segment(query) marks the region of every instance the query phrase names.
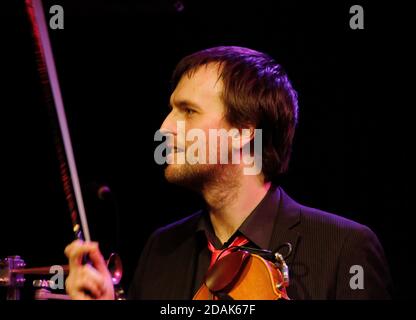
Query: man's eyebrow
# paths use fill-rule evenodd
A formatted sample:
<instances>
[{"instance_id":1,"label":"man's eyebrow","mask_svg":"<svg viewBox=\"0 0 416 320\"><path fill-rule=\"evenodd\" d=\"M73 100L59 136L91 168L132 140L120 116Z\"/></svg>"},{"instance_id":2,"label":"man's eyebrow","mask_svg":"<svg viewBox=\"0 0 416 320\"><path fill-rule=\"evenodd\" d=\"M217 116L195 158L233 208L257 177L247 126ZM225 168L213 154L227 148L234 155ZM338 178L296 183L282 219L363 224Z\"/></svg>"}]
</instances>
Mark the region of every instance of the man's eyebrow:
<instances>
[{"instance_id":1,"label":"man's eyebrow","mask_svg":"<svg viewBox=\"0 0 416 320\"><path fill-rule=\"evenodd\" d=\"M200 110L202 109L199 105L192 101L188 100L184 99L186 100L181 100L173 101L173 104L179 108L181 109L188 108L194 108ZM169 103L169 107L172 108L172 105L170 101Z\"/></svg>"}]
</instances>

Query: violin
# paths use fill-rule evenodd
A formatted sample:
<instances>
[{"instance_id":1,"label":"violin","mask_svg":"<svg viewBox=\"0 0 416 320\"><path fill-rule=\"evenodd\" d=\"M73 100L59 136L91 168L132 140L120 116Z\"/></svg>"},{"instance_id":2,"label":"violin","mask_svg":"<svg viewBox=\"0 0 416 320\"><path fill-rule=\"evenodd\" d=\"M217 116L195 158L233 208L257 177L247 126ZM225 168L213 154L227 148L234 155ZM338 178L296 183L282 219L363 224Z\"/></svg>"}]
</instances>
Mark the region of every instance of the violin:
<instances>
[{"instance_id":1,"label":"violin","mask_svg":"<svg viewBox=\"0 0 416 320\"><path fill-rule=\"evenodd\" d=\"M289 279L288 268L281 254L277 252L273 255L270 251L244 247L235 247L233 252L218 260L208 271L205 277L203 284L194 296L192 300L280 300L278 299L290 300L285 289L289 284ZM266 254L267 259L261 256Z\"/></svg>"}]
</instances>

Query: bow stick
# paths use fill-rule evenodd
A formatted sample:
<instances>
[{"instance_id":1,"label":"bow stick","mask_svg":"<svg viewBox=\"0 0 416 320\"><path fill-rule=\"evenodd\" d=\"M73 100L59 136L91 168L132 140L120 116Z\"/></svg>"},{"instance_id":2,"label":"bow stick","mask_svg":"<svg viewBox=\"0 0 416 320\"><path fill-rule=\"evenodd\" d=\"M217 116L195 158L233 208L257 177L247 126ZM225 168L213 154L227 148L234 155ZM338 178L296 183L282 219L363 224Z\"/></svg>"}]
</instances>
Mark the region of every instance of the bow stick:
<instances>
[{"instance_id":1,"label":"bow stick","mask_svg":"<svg viewBox=\"0 0 416 320\"><path fill-rule=\"evenodd\" d=\"M57 74L46 22L41 0L26 0L26 9L28 13L31 24L36 50L37 64L47 104L51 115L58 118L58 128L55 121L51 121L55 135L55 144L57 151L60 168L60 173L66 198L70 211L73 228L76 238L81 240L90 241L90 236L84 204L77 171L69 130Z\"/></svg>"}]
</instances>

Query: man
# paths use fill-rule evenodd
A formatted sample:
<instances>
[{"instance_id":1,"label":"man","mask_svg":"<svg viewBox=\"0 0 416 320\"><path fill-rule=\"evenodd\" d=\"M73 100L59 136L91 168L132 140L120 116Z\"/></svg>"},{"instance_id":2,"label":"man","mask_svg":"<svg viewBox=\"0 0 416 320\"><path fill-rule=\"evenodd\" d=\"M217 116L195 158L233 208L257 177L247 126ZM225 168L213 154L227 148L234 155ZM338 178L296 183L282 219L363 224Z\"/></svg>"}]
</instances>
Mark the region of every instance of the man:
<instances>
[{"instance_id":1,"label":"man","mask_svg":"<svg viewBox=\"0 0 416 320\"><path fill-rule=\"evenodd\" d=\"M130 299L191 299L199 288L210 265L211 251L225 248L240 238L248 242L247 246L275 251L284 249L285 243L293 247L287 261L290 273L290 286L286 289L290 299L389 299L390 278L382 247L373 232L367 227L343 218L298 204L287 195L279 185L279 176L287 170L297 118L297 95L285 73L269 56L253 50L237 47L217 47L198 52L184 58L178 65L173 75L174 90L170 99L171 110L161 127L161 132L168 136L169 155L165 175L169 182L189 187L201 193L206 203L206 208L180 221L159 229L152 234L143 251L129 293ZM67 291L73 299L114 299L114 293L109 273L96 243L83 243L76 241L67 247L66 252L70 265L70 272L66 284ZM230 131L236 128L238 134L227 136L228 145L225 149L219 146L206 152L187 153L192 143L184 137L192 130L198 129L208 136L211 129ZM247 174L247 167L253 154L262 160L250 163L258 169L257 174ZM210 163L206 160L215 155L217 159L225 155L228 160L232 158L237 161ZM88 254L95 268L82 264L82 256ZM261 133L261 150L251 148ZM205 142L212 148L212 140ZM179 158L187 159L180 163Z\"/></svg>"}]
</instances>

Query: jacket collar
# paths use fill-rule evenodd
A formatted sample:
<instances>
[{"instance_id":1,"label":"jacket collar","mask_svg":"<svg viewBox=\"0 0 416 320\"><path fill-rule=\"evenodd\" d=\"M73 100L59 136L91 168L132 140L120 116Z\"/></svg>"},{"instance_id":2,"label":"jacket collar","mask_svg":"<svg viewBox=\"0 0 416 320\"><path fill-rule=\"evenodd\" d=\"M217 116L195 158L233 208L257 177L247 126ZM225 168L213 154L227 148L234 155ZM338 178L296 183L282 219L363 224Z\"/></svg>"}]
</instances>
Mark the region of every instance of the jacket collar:
<instances>
[{"instance_id":1,"label":"jacket collar","mask_svg":"<svg viewBox=\"0 0 416 320\"><path fill-rule=\"evenodd\" d=\"M229 242L232 241L237 234L241 234L259 248L265 249L269 247L274 225L270 221L275 221L278 211L280 200L280 188L272 185L264 197L236 231L236 233L231 236ZM202 232L217 249L221 248L221 241L216 237L207 211L203 210L202 215L198 223L196 231L198 232ZM223 247L227 247L228 243L225 243Z\"/></svg>"}]
</instances>

